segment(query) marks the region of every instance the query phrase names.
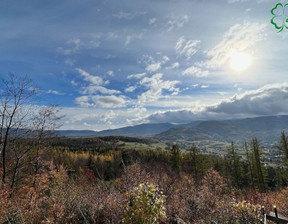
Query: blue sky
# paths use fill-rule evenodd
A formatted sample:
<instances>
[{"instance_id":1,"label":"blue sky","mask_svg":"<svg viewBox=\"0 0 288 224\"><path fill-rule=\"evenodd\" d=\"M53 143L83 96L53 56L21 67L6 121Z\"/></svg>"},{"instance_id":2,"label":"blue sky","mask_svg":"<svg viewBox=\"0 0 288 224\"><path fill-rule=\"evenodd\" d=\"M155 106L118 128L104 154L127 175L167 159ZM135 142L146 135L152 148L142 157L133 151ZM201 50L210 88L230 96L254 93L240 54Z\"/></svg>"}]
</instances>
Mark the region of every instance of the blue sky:
<instances>
[{"instance_id":1,"label":"blue sky","mask_svg":"<svg viewBox=\"0 0 288 224\"><path fill-rule=\"evenodd\" d=\"M96 0L61 0L57 1L45 0L35 0L17 1L0 0L0 77L5 78L10 72L20 76L28 75L34 82L37 87L41 104L56 103L63 107L62 112L67 115L63 121L63 129L83 129L100 130L120 127L142 123L159 122L185 123L200 119L221 119L284 114L288 114L288 88L287 77L288 29L278 32L270 22L271 17L270 10L279 1L267 0L206 0L133 0ZM231 68L232 52L241 52L250 57L250 65L240 71Z\"/></svg>"}]
</instances>

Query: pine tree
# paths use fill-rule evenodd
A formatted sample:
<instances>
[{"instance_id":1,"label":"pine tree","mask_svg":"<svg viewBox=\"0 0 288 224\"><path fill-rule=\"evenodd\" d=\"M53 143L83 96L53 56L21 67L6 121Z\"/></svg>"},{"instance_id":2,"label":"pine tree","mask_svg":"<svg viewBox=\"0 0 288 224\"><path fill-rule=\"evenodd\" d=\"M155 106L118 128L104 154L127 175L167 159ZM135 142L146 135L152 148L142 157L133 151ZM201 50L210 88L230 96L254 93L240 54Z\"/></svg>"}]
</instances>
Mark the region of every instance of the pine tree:
<instances>
[{"instance_id":1,"label":"pine tree","mask_svg":"<svg viewBox=\"0 0 288 224\"><path fill-rule=\"evenodd\" d=\"M181 152L178 144L172 146L171 155L171 163L172 169L178 173L181 171L182 162L181 159Z\"/></svg>"},{"instance_id":2,"label":"pine tree","mask_svg":"<svg viewBox=\"0 0 288 224\"><path fill-rule=\"evenodd\" d=\"M198 180L203 170L201 166L202 164L202 159L198 149L196 146L196 145L193 144L190 149L190 153L189 154L191 162L191 166L195 181L196 184Z\"/></svg>"},{"instance_id":3,"label":"pine tree","mask_svg":"<svg viewBox=\"0 0 288 224\"><path fill-rule=\"evenodd\" d=\"M284 160L284 166L287 167L288 161L288 143L287 138L284 131L282 131L281 134L281 138L279 146L277 148L282 151L283 151L284 155L285 153Z\"/></svg>"},{"instance_id":4,"label":"pine tree","mask_svg":"<svg viewBox=\"0 0 288 224\"><path fill-rule=\"evenodd\" d=\"M282 169L280 169L278 170L282 172L279 172L279 179L282 179L282 181L281 181L285 186L288 180L288 141L287 139L288 137L286 136L284 131L281 132L281 137L280 141L279 146L276 147L284 153L284 157L282 162L283 166Z\"/></svg>"},{"instance_id":5,"label":"pine tree","mask_svg":"<svg viewBox=\"0 0 288 224\"><path fill-rule=\"evenodd\" d=\"M264 168L261 163L260 154L261 156L261 150L257 138L253 138L251 142L251 145L253 153L253 172L256 178L258 187L261 191L265 191L266 189L266 183L265 179Z\"/></svg>"},{"instance_id":6,"label":"pine tree","mask_svg":"<svg viewBox=\"0 0 288 224\"><path fill-rule=\"evenodd\" d=\"M247 142L245 142L244 147L245 152L246 156L246 160L247 159L244 166L245 166L247 171L248 171L246 175L246 178L248 186L251 187L255 188L255 182L253 176L253 154L249 149Z\"/></svg>"},{"instance_id":7,"label":"pine tree","mask_svg":"<svg viewBox=\"0 0 288 224\"><path fill-rule=\"evenodd\" d=\"M232 178L234 183L237 187L241 187L242 185L242 173L240 163L240 159L238 154L237 153L237 149L235 147L233 141L228 149L228 155L230 162L231 166Z\"/></svg>"}]
</instances>

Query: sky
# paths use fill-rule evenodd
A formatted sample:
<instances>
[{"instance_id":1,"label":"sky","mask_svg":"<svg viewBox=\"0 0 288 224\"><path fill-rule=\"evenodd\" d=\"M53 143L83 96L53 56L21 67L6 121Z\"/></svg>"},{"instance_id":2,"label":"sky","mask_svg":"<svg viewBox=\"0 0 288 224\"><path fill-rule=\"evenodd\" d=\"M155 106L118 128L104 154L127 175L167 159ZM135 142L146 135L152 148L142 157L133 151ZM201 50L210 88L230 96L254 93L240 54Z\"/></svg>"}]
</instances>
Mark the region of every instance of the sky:
<instances>
[{"instance_id":1,"label":"sky","mask_svg":"<svg viewBox=\"0 0 288 224\"><path fill-rule=\"evenodd\" d=\"M145 123L188 123L196 120L225 119L288 114L288 74L287 70L288 36L288 29L284 28L280 33L270 22L272 15L270 11L280 1L274 0L119 0L14 0L0 0L0 78L6 78L10 72L18 76L29 76L37 88L37 93L40 99L37 105L59 104L64 116L62 129L93 130L98 131ZM281 9L275 8L275 14L281 14ZM276 17L277 25L283 17Z\"/></svg>"}]
</instances>

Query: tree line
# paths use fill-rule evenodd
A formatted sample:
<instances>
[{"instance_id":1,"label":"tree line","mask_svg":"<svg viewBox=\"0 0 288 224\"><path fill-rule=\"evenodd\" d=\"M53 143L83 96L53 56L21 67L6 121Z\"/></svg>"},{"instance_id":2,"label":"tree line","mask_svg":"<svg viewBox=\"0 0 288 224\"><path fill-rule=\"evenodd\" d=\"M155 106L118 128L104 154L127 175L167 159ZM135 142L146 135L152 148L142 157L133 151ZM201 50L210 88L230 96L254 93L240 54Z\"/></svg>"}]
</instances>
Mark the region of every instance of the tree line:
<instances>
[{"instance_id":1,"label":"tree line","mask_svg":"<svg viewBox=\"0 0 288 224\"><path fill-rule=\"evenodd\" d=\"M165 150L151 150L147 144L147 149L137 150L127 149L121 144L117 144L117 141L113 143L113 148L110 142L99 142L98 138L70 139L56 139L57 144L53 143L53 159L58 163L70 168L77 175L84 170L90 170L96 178L101 178L105 180L112 180L122 175L124 168L135 163L149 164L153 167L153 164L161 164L176 175L183 173L192 174L196 185L201 180L207 171L211 168L219 172L222 176L226 177L232 187L239 189L255 189L264 192L270 189L275 190L287 186L288 175L287 163L288 159L287 138L283 131L277 148L284 154L282 164L266 165L261 158L263 153L262 148L257 138L253 138L250 143L245 143L242 152L245 151L245 156L240 156L238 147L232 142L227 149L227 153L224 158L218 157L213 157L202 153L196 145L192 145L189 150L181 150L177 144ZM91 142L97 141L99 147L85 147L85 141L89 146ZM79 141L83 147L76 149L74 144ZM58 143L62 141L65 142L65 147Z\"/></svg>"}]
</instances>

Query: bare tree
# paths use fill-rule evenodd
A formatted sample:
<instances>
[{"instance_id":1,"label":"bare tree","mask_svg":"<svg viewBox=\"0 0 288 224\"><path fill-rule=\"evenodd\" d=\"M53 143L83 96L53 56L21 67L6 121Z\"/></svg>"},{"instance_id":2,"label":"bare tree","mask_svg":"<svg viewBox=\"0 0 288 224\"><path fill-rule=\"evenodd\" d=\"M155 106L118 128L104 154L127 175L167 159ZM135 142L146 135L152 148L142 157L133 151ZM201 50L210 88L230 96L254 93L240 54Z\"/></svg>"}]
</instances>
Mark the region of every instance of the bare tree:
<instances>
[{"instance_id":1,"label":"bare tree","mask_svg":"<svg viewBox=\"0 0 288 224\"><path fill-rule=\"evenodd\" d=\"M53 136L54 134L54 130L60 128L61 126L62 125L58 122L64 117L58 113L62 110L56 105L47 105L49 106L44 106L39 109L37 113L33 116L32 121L33 119L33 137L36 141L36 155L34 165L34 176L33 187L35 187L37 176L39 170L40 164L40 151L42 146L43 148L44 144L44 140Z\"/></svg>"},{"instance_id":2,"label":"bare tree","mask_svg":"<svg viewBox=\"0 0 288 224\"><path fill-rule=\"evenodd\" d=\"M2 158L2 177L2 181L1 185L2 189L5 187L7 171L6 170L6 157L8 141L12 131L14 131L22 127L28 114L22 110L24 106L28 104L30 99L34 96L36 92L32 85L32 81L26 77L18 79L11 73L7 81L3 79L0 85L2 91L0 95L0 144L0 154Z\"/></svg>"},{"instance_id":3,"label":"bare tree","mask_svg":"<svg viewBox=\"0 0 288 224\"><path fill-rule=\"evenodd\" d=\"M18 176L21 168L24 168L22 161L28 153L33 147L33 139L26 139L17 138L15 135L15 138L10 140L10 145L9 149L11 150L14 157L13 158L13 162L12 160L14 166L12 169L12 174L10 188L10 195L8 196L12 197L14 190L15 186L19 179Z\"/></svg>"}]
</instances>

